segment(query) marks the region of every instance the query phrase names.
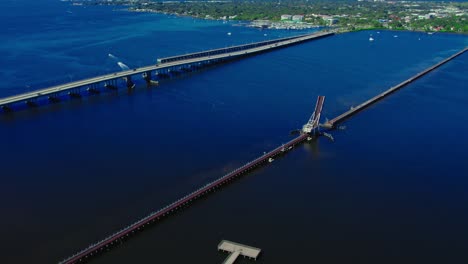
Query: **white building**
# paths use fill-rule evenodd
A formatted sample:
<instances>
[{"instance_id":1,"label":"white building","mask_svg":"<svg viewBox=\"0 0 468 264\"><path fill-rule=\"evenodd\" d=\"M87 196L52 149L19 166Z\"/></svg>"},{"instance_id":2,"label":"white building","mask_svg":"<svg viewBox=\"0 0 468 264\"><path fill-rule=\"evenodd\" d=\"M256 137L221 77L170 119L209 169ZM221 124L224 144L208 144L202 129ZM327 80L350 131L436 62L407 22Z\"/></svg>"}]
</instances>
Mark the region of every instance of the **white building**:
<instances>
[{"instance_id":1,"label":"white building","mask_svg":"<svg viewBox=\"0 0 468 264\"><path fill-rule=\"evenodd\" d=\"M292 15L292 20L295 21L302 21L304 17L304 15L294 15L293 17Z\"/></svg>"},{"instance_id":2,"label":"white building","mask_svg":"<svg viewBox=\"0 0 468 264\"><path fill-rule=\"evenodd\" d=\"M281 15L281 20L291 20L292 16L290 15L284 14L286 15Z\"/></svg>"}]
</instances>

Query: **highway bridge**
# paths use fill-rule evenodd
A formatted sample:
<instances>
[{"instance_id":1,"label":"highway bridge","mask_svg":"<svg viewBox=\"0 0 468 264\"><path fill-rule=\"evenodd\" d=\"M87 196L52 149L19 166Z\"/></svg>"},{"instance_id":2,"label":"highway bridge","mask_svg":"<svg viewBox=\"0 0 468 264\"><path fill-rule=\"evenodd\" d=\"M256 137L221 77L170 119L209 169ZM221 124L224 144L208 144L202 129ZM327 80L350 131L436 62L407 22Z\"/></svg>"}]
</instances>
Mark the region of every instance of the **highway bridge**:
<instances>
[{"instance_id":1,"label":"highway bridge","mask_svg":"<svg viewBox=\"0 0 468 264\"><path fill-rule=\"evenodd\" d=\"M83 92L94 93L99 93L98 87L117 88L117 80L124 79L128 88L132 88L136 85L132 82L132 77L136 75L142 75L149 85L152 81L152 75L162 75L169 76L171 72L176 72L184 70L190 70L202 66L252 55L308 41L333 35L333 32L321 32L254 43L188 54L159 59L157 64L108 74L87 79L77 81L20 94L0 99L0 108L6 111L11 111L14 104L25 103L30 106L35 106L39 98L44 98L52 102L58 102L62 96L80 97Z\"/></svg>"}]
</instances>

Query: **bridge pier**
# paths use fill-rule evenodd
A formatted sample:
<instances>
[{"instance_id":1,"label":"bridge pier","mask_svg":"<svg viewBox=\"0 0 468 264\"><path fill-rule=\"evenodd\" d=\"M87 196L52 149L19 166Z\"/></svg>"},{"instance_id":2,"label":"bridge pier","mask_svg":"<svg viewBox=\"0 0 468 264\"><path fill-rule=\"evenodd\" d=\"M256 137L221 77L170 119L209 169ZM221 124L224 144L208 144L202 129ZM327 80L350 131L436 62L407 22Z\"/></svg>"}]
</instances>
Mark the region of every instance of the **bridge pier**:
<instances>
[{"instance_id":1,"label":"bridge pier","mask_svg":"<svg viewBox=\"0 0 468 264\"><path fill-rule=\"evenodd\" d=\"M166 79L170 78L169 71L169 69L165 68L163 69L161 69L156 72L156 75L158 79Z\"/></svg>"},{"instance_id":2,"label":"bridge pier","mask_svg":"<svg viewBox=\"0 0 468 264\"><path fill-rule=\"evenodd\" d=\"M131 76L126 76L128 77L124 77L125 82L126 80L126 85L128 89L132 89L135 88L135 85L131 78Z\"/></svg>"},{"instance_id":3,"label":"bridge pier","mask_svg":"<svg viewBox=\"0 0 468 264\"><path fill-rule=\"evenodd\" d=\"M158 85L160 83L157 81L152 80L151 73L151 71L148 71L144 73L143 72L142 76L145 81L146 81L147 85L147 87L154 86Z\"/></svg>"},{"instance_id":4,"label":"bridge pier","mask_svg":"<svg viewBox=\"0 0 468 264\"><path fill-rule=\"evenodd\" d=\"M104 87L105 87L112 90L116 90L118 87L115 79L107 81L106 81L104 85Z\"/></svg>"},{"instance_id":5,"label":"bridge pier","mask_svg":"<svg viewBox=\"0 0 468 264\"><path fill-rule=\"evenodd\" d=\"M86 90L91 94L98 94L101 92L98 89L98 85L96 84L91 84L91 86L90 84Z\"/></svg>"},{"instance_id":6,"label":"bridge pier","mask_svg":"<svg viewBox=\"0 0 468 264\"><path fill-rule=\"evenodd\" d=\"M77 89L73 89L68 92L68 95L72 98L80 98L82 97L80 92L80 88L75 88Z\"/></svg>"},{"instance_id":7,"label":"bridge pier","mask_svg":"<svg viewBox=\"0 0 468 264\"><path fill-rule=\"evenodd\" d=\"M144 80L148 83L152 82L151 81L151 71L149 71L142 73L142 76Z\"/></svg>"},{"instance_id":8,"label":"bridge pier","mask_svg":"<svg viewBox=\"0 0 468 264\"><path fill-rule=\"evenodd\" d=\"M192 72L193 70L192 66L190 65L184 65L186 66L182 67L182 70L185 72Z\"/></svg>"},{"instance_id":9,"label":"bridge pier","mask_svg":"<svg viewBox=\"0 0 468 264\"><path fill-rule=\"evenodd\" d=\"M168 71L168 72L170 75L171 76L176 76L180 75L180 73L179 69L178 69L175 67L171 67Z\"/></svg>"},{"instance_id":10,"label":"bridge pier","mask_svg":"<svg viewBox=\"0 0 468 264\"><path fill-rule=\"evenodd\" d=\"M36 107L37 105L36 98L32 99L30 99L26 101L25 102L27 106L32 107Z\"/></svg>"},{"instance_id":11,"label":"bridge pier","mask_svg":"<svg viewBox=\"0 0 468 264\"><path fill-rule=\"evenodd\" d=\"M9 105L4 105L1 107L4 112L11 112L12 110L11 106Z\"/></svg>"},{"instance_id":12,"label":"bridge pier","mask_svg":"<svg viewBox=\"0 0 468 264\"><path fill-rule=\"evenodd\" d=\"M48 95L48 100L52 103L56 103L60 102L60 98L59 98L58 94L54 94L49 96Z\"/></svg>"}]
</instances>

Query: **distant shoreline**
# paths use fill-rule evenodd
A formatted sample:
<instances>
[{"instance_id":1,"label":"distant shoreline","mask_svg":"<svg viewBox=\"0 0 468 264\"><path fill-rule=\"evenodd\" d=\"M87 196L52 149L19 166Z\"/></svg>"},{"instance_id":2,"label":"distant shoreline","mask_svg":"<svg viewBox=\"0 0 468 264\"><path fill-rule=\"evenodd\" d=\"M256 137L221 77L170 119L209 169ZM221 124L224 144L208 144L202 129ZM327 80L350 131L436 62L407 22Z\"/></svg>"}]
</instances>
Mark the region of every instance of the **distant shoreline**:
<instances>
[{"instance_id":1,"label":"distant shoreline","mask_svg":"<svg viewBox=\"0 0 468 264\"><path fill-rule=\"evenodd\" d=\"M265 6L252 7L252 4L246 4L234 12L223 4L220 10L207 9L203 6L191 3L179 2L174 1L173 5L167 6L159 4L152 4L136 2L132 3L127 0L121 0L121 2L109 2L102 0L97 0L86 2L79 0L69 0L72 4L79 3L86 5L97 5L118 6L129 12L162 14L180 17L189 17L194 19L233 22L237 22L241 26L274 30L305 30L323 27L333 28L338 32L351 32L367 30L389 30L403 32L423 32L431 34L438 33L446 33L464 36L468 35L466 23L461 17L465 17L468 4L456 7L451 12L452 16L447 18L447 13L438 14L431 13L417 17L414 13L408 16L408 10L397 16L374 15L374 13L355 13L360 11L359 5L350 7L339 15L337 11L323 10L319 13L300 13L293 11L295 6L287 6L285 12L290 9L291 14L302 14L299 19L291 19L291 15L281 15L281 21L278 17L278 14L271 10L270 3ZM463 15L457 19L452 12L457 12ZM428 11L420 11L424 14L428 12L432 5L424 6ZM446 13L450 6L445 5L441 10ZM318 4L310 8L324 8ZM371 5L363 1L362 5ZM391 8L398 10L399 6ZM283 16L290 16L284 20ZM450 20L456 18L456 22ZM387 5L380 3L378 5Z\"/></svg>"},{"instance_id":2,"label":"distant shoreline","mask_svg":"<svg viewBox=\"0 0 468 264\"><path fill-rule=\"evenodd\" d=\"M357 29L353 30L345 31L342 33L349 32L369 31L371 30L382 31L402 32L413 32L429 34L429 35L436 34L442 34L459 35L468 36L468 33L461 32L441 31L430 31L416 30L398 29L378 28L365 28L361 29Z\"/></svg>"},{"instance_id":3,"label":"distant shoreline","mask_svg":"<svg viewBox=\"0 0 468 264\"><path fill-rule=\"evenodd\" d=\"M361 28L352 30L346 29L340 30L340 27L327 27L332 28L338 29L336 33L344 33L364 31L377 30L387 31L404 32L415 32L431 34L441 33L455 35L459 35L468 36L468 32L439 31L410 30L406 29L392 29L380 27ZM123 9L129 12L142 13L152 13L159 14L170 15L178 17L184 17L202 20L220 21L239 22L239 24L243 22L251 24L256 20L226 20L211 18L204 18L196 16L188 15L184 14L174 13L159 11L151 9L134 9L131 7ZM282 30L303 30L324 27L317 25L310 25L310 27L300 28L279 28ZM279 29L275 28L271 28L269 27L265 29L275 30L279 30ZM271 23L275 23L277 21L270 21ZM252 27L247 25L243 25L247 27Z\"/></svg>"},{"instance_id":4,"label":"distant shoreline","mask_svg":"<svg viewBox=\"0 0 468 264\"><path fill-rule=\"evenodd\" d=\"M151 9L139 9L127 8L126 10L130 12L143 13L150 13L170 15L178 17L185 17L203 20L216 21L237 22L243 26L247 27L262 28L258 26L254 26L255 20L243 20L227 19L205 18L189 15L184 14L174 13L159 11ZM275 30L304 30L324 27L319 25L305 24L289 25L288 27L286 23L280 28L275 28L280 26L280 22L276 21L267 21L276 27L267 27L264 29Z\"/></svg>"}]
</instances>

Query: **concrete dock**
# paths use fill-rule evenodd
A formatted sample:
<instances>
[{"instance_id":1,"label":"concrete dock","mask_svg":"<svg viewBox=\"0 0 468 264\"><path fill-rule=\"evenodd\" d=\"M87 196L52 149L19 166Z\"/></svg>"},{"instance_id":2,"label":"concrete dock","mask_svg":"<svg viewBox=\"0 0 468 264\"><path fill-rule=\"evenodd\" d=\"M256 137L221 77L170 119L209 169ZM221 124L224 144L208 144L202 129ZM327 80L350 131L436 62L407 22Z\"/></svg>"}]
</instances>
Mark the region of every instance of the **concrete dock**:
<instances>
[{"instance_id":1,"label":"concrete dock","mask_svg":"<svg viewBox=\"0 0 468 264\"><path fill-rule=\"evenodd\" d=\"M224 264L230 264L234 263L239 256L242 256L250 258L256 260L261 252L261 249L226 240L222 240L219 244L218 246L218 250L229 252L231 253L228 257L223 263Z\"/></svg>"}]
</instances>

